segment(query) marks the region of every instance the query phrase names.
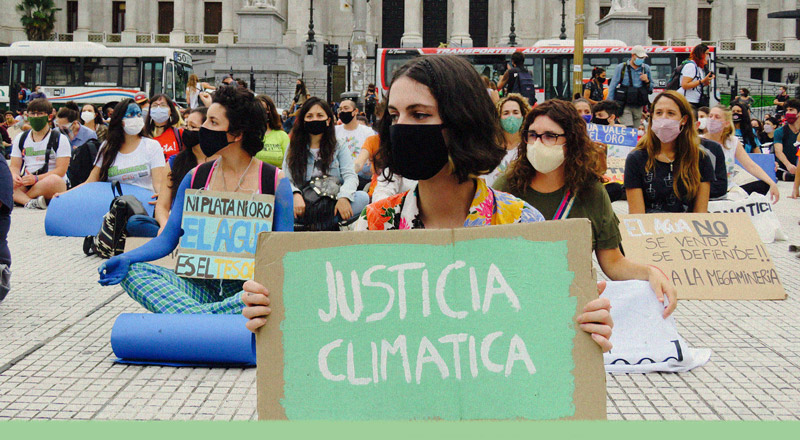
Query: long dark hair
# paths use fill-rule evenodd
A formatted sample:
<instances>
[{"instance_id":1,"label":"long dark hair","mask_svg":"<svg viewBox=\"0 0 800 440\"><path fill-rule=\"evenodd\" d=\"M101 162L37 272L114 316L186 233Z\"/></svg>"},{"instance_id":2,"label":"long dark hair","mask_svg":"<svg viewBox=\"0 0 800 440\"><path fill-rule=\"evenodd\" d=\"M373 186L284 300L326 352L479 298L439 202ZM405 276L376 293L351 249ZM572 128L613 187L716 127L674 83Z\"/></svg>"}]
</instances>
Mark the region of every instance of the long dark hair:
<instances>
[{"instance_id":1,"label":"long dark hair","mask_svg":"<svg viewBox=\"0 0 800 440\"><path fill-rule=\"evenodd\" d=\"M157 94L150 98L150 103L151 105L159 99L164 98L170 109L170 117L165 128L170 128L176 126L180 120L180 115L175 104L170 97L164 94ZM152 133L156 123L151 120L150 112L148 112L145 122L144 133L149 137L153 137Z\"/></svg>"},{"instance_id":2,"label":"long dark hair","mask_svg":"<svg viewBox=\"0 0 800 440\"><path fill-rule=\"evenodd\" d=\"M337 144L334 125L333 113L328 103L317 97L310 97L303 105L297 115L291 132L287 163L289 171L296 186L304 185L310 141L310 136L306 130L304 118L311 108L316 105L320 106L328 117L330 122L321 139L319 153L320 160L318 165L322 173L326 174L332 162Z\"/></svg>"},{"instance_id":3,"label":"long dark hair","mask_svg":"<svg viewBox=\"0 0 800 440\"><path fill-rule=\"evenodd\" d=\"M739 127L743 142L743 146L747 147L749 145L753 150L757 145L751 123L750 113L746 105L735 103L731 104L731 111L734 107L738 107L742 110ZM736 124L734 123L734 129Z\"/></svg>"},{"instance_id":4,"label":"long dark hair","mask_svg":"<svg viewBox=\"0 0 800 440\"><path fill-rule=\"evenodd\" d=\"M602 175L598 167L598 155L600 151L594 142L589 137L585 122L571 103L563 100L551 99L533 108L527 115L523 124L523 130L528 130L538 116L547 116L562 128L565 134L565 157L564 180L570 191L575 194L590 188L595 182L601 181ZM527 157L527 145L524 139L520 142L518 157L512 162L507 173L509 185L513 193L521 195L526 192L532 179L537 173Z\"/></svg>"},{"instance_id":5,"label":"long dark hair","mask_svg":"<svg viewBox=\"0 0 800 440\"><path fill-rule=\"evenodd\" d=\"M104 145L99 151L98 156L102 155L103 159L102 164L100 164L100 174L99 181L106 181L108 178L108 171L114 162L118 153L125 141L125 134L122 121L130 104L136 105L133 99L128 98L120 102L114 107L112 115L108 125L108 131Z\"/></svg>"},{"instance_id":6,"label":"long dark hair","mask_svg":"<svg viewBox=\"0 0 800 440\"><path fill-rule=\"evenodd\" d=\"M282 130L282 123L281 118L277 111L276 107L273 100L267 95L259 95L255 98L263 103L266 108L266 112L268 125L269 129L274 130Z\"/></svg>"},{"instance_id":7,"label":"long dark hair","mask_svg":"<svg viewBox=\"0 0 800 440\"><path fill-rule=\"evenodd\" d=\"M436 101L443 126L448 130L448 142L447 146L451 170L461 183L492 171L500 164L506 153L505 149L499 146L505 144L497 111L488 94L480 75L466 60L454 55L433 55L414 59L405 64L394 74L391 84L405 76L427 87ZM381 141L375 162L377 168L384 170L384 176L391 180L392 174L390 131L392 120L387 105L381 118L379 133ZM385 102L390 102L391 86Z\"/></svg>"},{"instance_id":8,"label":"long dark hair","mask_svg":"<svg viewBox=\"0 0 800 440\"><path fill-rule=\"evenodd\" d=\"M300 94L304 97L309 94L308 93L307 88L303 80L304 79L298 79L299 84L296 84L295 95L296 96Z\"/></svg>"},{"instance_id":9,"label":"long dark hair","mask_svg":"<svg viewBox=\"0 0 800 440\"><path fill-rule=\"evenodd\" d=\"M183 148L174 158L169 176L170 181L169 186L173 201L175 200L178 188L185 175L198 165L197 159L191 148ZM204 122L206 119L207 111L207 107L199 107L190 111L187 117L195 113L201 114ZM184 146L182 141L180 146Z\"/></svg>"}]
</instances>

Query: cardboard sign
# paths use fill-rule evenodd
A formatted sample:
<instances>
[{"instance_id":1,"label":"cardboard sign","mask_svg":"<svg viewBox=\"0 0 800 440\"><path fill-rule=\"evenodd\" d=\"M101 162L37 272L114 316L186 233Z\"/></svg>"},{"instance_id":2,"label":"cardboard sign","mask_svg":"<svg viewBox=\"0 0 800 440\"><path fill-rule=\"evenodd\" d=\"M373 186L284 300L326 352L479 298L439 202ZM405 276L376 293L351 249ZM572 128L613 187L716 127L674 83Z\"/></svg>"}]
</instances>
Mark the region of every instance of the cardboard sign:
<instances>
[{"instance_id":1,"label":"cardboard sign","mask_svg":"<svg viewBox=\"0 0 800 440\"><path fill-rule=\"evenodd\" d=\"M148 262L154 265L162 267L173 271L176 265L179 248L176 248L169 254L161 259ZM124 252L128 252L139 247L152 240L152 238L136 237L127 237L125 243Z\"/></svg>"},{"instance_id":2,"label":"cardboard sign","mask_svg":"<svg viewBox=\"0 0 800 440\"><path fill-rule=\"evenodd\" d=\"M607 159L607 168L606 172L604 176L607 182L615 182L624 185L624 181L625 159L616 157L609 156Z\"/></svg>"},{"instance_id":3,"label":"cardboard sign","mask_svg":"<svg viewBox=\"0 0 800 440\"><path fill-rule=\"evenodd\" d=\"M594 141L608 145L608 157L617 157L625 159L637 144L638 140L638 130L633 128L615 126L599 125L588 122L587 127L590 138Z\"/></svg>"},{"instance_id":4,"label":"cardboard sign","mask_svg":"<svg viewBox=\"0 0 800 440\"><path fill-rule=\"evenodd\" d=\"M181 238L175 269L177 275L191 278L251 280L254 272L254 259L258 234L265 231L271 231L274 211L274 196L259 194L228 193L200 190L186 190L182 222L184 234Z\"/></svg>"},{"instance_id":5,"label":"cardboard sign","mask_svg":"<svg viewBox=\"0 0 800 440\"><path fill-rule=\"evenodd\" d=\"M654 265L663 270L678 290L679 299L713 299L722 300L745 299L786 299L786 294L773 263L747 215L740 213L730 214L644 214L620 216L620 227L625 255L635 261Z\"/></svg>"},{"instance_id":6,"label":"cardboard sign","mask_svg":"<svg viewBox=\"0 0 800 440\"><path fill-rule=\"evenodd\" d=\"M345 420L605 419L605 381L600 348L573 321L588 301L598 297L592 271L589 221L581 219L559 222L460 229L340 233L307 233L302 241L293 233L262 234L257 253L256 280L269 287L272 312L256 337L258 363L258 410L260 419Z\"/></svg>"}]
</instances>

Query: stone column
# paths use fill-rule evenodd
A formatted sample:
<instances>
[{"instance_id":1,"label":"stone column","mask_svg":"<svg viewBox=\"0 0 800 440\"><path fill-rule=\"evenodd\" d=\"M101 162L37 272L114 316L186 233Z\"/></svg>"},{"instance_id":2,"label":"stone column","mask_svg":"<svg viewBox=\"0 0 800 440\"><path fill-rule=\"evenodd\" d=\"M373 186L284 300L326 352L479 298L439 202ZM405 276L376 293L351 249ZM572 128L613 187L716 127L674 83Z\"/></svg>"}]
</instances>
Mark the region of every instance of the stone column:
<instances>
[{"instance_id":1,"label":"stone column","mask_svg":"<svg viewBox=\"0 0 800 440\"><path fill-rule=\"evenodd\" d=\"M79 0L78 5L78 26L73 35L73 41L80 42L88 41L88 35L90 31L90 20L91 20L89 0Z\"/></svg>"},{"instance_id":2,"label":"stone column","mask_svg":"<svg viewBox=\"0 0 800 440\"><path fill-rule=\"evenodd\" d=\"M179 45L181 46L185 44L185 35L186 31L185 26L186 4L185 0L173 0L174 14L174 25L169 37L170 41L170 45Z\"/></svg>"},{"instance_id":3,"label":"stone column","mask_svg":"<svg viewBox=\"0 0 800 440\"><path fill-rule=\"evenodd\" d=\"M132 45L136 44L137 29L136 26L136 18L139 11L138 6L139 0L126 0L125 7L125 28L121 35L121 43L124 44Z\"/></svg>"},{"instance_id":4,"label":"stone column","mask_svg":"<svg viewBox=\"0 0 800 440\"><path fill-rule=\"evenodd\" d=\"M733 30L733 37L736 43L736 51L750 51L750 41L747 36L746 28L747 18L747 0L733 0L732 14L732 18L731 26Z\"/></svg>"},{"instance_id":5,"label":"stone column","mask_svg":"<svg viewBox=\"0 0 800 440\"><path fill-rule=\"evenodd\" d=\"M800 40L796 39L795 28L795 20L785 19L780 19L782 27L781 37L784 41L786 46L785 48L787 53L800 53ZM783 0L782 5L782 10L792 10L797 9L797 0Z\"/></svg>"},{"instance_id":6,"label":"stone column","mask_svg":"<svg viewBox=\"0 0 800 440\"><path fill-rule=\"evenodd\" d=\"M597 24L599 20L600 8L599 0L587 0L585 3L585 11L586 21L585 19L586 30L585 39L598 39L599 35L599 28Z\"/></svg>"},{"instance_id":7,"label":"stone column","mask_svg":"<svg viewBox=\"0 0 800 440\"><path fill-rule=\"evenodd\" d=\"M404 9L404 33L401 39L401 47L421 47L423 44L421 29L422 9L422 0L405 0Z\"/></svg>"},{"instance_id":8,"label":"stone column","mask_svg":"<svg viewBox=\"0 0 800 440\"><path fill-rule=\"evenodd\" d=\"M195 33L199 35L204 34L205 30L205 8L203 0L195 0Z\"/></svg>"},{"instance_id":9,"label":"stone column","mask_svg":"<svg viewBox=\"0 0 800 440\"><path fill-rule=\"evenodd\" d=\"M452 28L452 32L450 36L449 43L450 47L472 47L473 43L469 33L469 0L453 0L453 6L451 12Z\"/></svg>"},{"instance_id":10,"label":"stone column","mask_svg":"<svg viewBox=\"0 0 800 440\"><path fill-rule=\"evenodd\" d=\"M685 39L687 46L694 46L702 42L697 34L698 12L698 0L686 0L685 11L686 12L685 19L686 26Z\"/></svg>"},{"instance_id":11,"label":"stone column","mask_svg":"<svg viewBox=\"0 0 800 440\"><path fill-rule=\"evenodd\" d=\"M218 44L221 45L232 45L234 42L234 14L235 0L224 0L222 6L222 29L218 36L219 37Z\"/></svg>"}]
</instances>

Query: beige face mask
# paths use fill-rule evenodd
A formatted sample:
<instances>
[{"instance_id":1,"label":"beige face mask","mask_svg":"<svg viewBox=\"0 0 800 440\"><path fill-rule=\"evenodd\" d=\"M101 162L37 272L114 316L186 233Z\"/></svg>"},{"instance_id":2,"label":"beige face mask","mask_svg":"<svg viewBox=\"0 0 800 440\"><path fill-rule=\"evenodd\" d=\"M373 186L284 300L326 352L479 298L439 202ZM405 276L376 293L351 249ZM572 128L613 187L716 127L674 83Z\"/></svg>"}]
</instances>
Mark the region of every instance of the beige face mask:
<instances>
[{"instance_id":1,"label":"beige face mask","mask_svg":"<svg viewBox=\"0 0 800 440\"><path fill-rule=\"evenodd\" d=\"M565 160L564 145L545 146L539 138L534 144L527 144L527 157L530 162L536 171L546 174L553 171L563 164Z\"/></svg>"}]
</instances>

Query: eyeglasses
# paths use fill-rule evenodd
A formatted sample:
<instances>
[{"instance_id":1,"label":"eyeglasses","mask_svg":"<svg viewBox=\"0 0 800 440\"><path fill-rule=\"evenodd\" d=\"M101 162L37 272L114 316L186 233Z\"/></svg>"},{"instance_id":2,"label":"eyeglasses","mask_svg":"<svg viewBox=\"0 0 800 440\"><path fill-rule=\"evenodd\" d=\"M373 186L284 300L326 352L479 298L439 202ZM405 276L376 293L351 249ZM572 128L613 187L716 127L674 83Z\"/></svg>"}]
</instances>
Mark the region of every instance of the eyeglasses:
<instances>
[{"instance_id":1,"label":"eyeglasses","mask_svg":"<svg viewBox=\"0 0 800 440\"><path fill-rule=\"evenodd\" d=\"M549 146L555 146L557 143L559 137L566 137L565 134L558 134L550 132L546 132L542 134L540 134L532 130L524 130L522 133L522 138L527 144L535 143L537 139L541 139L543 144Z\"/></svg>"}]
</instances>

